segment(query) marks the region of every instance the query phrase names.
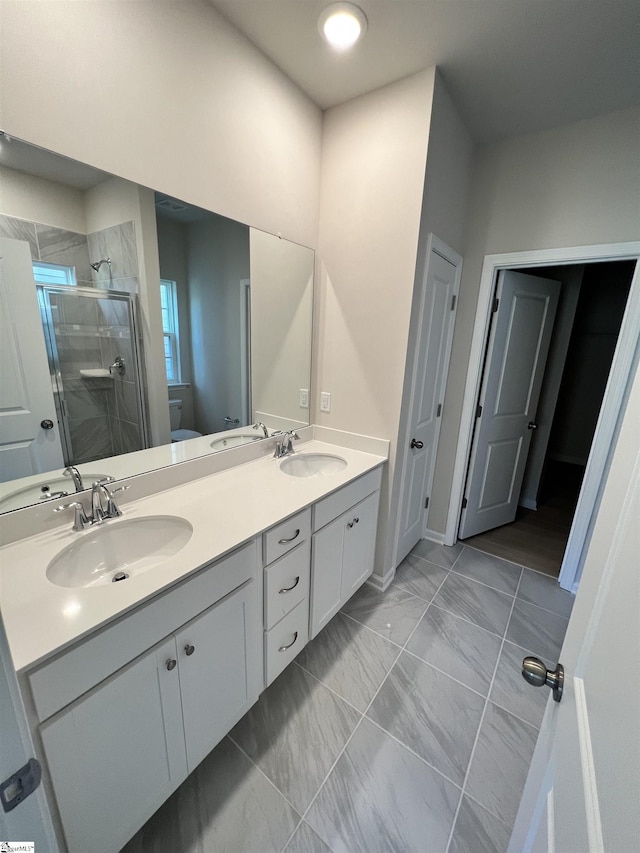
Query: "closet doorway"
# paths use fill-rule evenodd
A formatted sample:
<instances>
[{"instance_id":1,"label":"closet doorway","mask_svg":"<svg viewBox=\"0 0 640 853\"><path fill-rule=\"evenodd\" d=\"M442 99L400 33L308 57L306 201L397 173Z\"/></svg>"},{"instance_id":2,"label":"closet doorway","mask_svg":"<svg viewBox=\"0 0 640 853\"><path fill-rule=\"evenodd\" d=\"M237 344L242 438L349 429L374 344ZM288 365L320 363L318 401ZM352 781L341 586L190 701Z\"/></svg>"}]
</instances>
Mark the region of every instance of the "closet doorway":
<instances>
[{"instance_id":1,"label":"closet doorway","mask_svg":"<svg viewBox=\"0 0 640 853\"><path fill-rule=\"evenodd\" d=\"M487 318L483 328L480 315L474 332L475 360L472 352L465 401L468 431L463 460L460 456L463 439L459 442L457 465L458 510L453 506L447 533L452 542L459 536L466 544L557 577L562 567L565 588L576 589L581 567L580 560L606 466L608 449L613 440L629 372L634 361L637 331L629 328L634 323L630 292L637 298L638 284L633 282L637 259L632 251L618 261L612 253L603 259L587 258L584 263L568 264L558 251L559 265L518 263L519 256L486 258L484 278ZM510 484L515 495L514 520L486 525L486 529L473 529L469 524L458 527L473 474L470 461L481 467L487 463L472 452L479 428L478 405L486 398L488 375L487 349L491 339L492 304L495 284L488 289L487 273L497 284L499 272L511 268L525 274L560 281L561 290L551 343L543 369L543 380L530 443L523 448L524 458L519 482ZM598 444L592 461L588 488L579 500L615 354L617 365L607 395ZM497 497L486 492L486 504ZM624 320L626 327L616 356ZM498 261L512 257L512 265ZM609 433L608 444L601 436ZM566 548L574 540L571 552Z\"/></svg>"}]
</instances>

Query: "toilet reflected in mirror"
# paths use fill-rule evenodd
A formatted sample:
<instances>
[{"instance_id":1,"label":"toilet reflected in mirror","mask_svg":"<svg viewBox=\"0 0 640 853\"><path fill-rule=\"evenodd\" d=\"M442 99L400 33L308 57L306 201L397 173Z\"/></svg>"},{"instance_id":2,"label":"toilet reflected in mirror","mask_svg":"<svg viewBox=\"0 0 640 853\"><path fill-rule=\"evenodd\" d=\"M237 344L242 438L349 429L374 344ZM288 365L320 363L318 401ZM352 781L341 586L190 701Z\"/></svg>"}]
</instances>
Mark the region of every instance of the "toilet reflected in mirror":
<instances>
[{"instance_id":1,"label":"toilet reflected in mirror","mask_svg":"<svg viewBox=\"0 0 640 853\"><path fill-rule=\"evenodd\" d=\"M183 403L181 399L169 399L169 408L171 435L171 441L176 442L201 437L202 433L189 429L181 428L182 412L182 407Z\"/></svg>"}]
</instances>

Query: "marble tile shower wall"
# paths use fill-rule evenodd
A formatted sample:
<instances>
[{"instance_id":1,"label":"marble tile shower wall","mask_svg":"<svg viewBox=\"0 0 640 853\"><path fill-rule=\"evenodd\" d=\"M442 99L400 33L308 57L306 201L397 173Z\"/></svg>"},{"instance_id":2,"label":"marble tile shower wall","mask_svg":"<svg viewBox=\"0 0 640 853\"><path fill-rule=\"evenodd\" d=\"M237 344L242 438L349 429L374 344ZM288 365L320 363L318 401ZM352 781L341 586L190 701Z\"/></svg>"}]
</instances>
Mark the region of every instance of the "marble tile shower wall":
<instances>
[{"instance_id":1,"label":"marble tile shower wall","mask_svg":"<svg viewBox=\"0 0 640 853\"><path fill-rule=\"evenodd\" d=\"M72 461L77 464L141 449L143 445L138 413L136 384L130 370L133 360L131 333L126 303L111 299L97 300L75 296L57 296L52 299L52 310L72 448ZM0 214L0 235L28 242L33 260L74 267L78 286L99 288L131 293L138 293L138 262L133 222L127 222L87 235ZM86 379L80 377L80 369L108 367L117 356L122 356L129 367L127 375L110 379ZM89 264L105 258L111 258L111 267L105 264L96 272Z\"/></svg>"}]
</instances>

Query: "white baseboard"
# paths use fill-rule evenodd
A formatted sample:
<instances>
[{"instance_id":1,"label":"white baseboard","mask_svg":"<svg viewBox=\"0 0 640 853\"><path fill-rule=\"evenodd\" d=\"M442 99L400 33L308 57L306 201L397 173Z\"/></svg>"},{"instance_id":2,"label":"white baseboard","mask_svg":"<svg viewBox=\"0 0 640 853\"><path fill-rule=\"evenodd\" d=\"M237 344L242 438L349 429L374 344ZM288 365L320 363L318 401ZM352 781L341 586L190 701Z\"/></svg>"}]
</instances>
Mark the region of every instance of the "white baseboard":
<instances>
[{"instance_id":1,"label":"white baseboard","mask_svg":"<svg viewBox=\"0 0 640 853\"><path fill-rule=\"evenodd\" d=\"M445 539L445 534L428 529L426 529L422 538L432 541L439 544L446 544Z\"/></svg>"},{"instance_id":2,"label":"white baseboard","mask_svg":"<svg viewBox=\"0 0 640 853\"><path fill-rule=\"evenodd\" d=\"M375 573L370 576L366 582L377 590L383 592L387 590L391 584L395 576L395 569L393 568L386 572L384 576L381 576Z\"/></svg>"}]
</instances>

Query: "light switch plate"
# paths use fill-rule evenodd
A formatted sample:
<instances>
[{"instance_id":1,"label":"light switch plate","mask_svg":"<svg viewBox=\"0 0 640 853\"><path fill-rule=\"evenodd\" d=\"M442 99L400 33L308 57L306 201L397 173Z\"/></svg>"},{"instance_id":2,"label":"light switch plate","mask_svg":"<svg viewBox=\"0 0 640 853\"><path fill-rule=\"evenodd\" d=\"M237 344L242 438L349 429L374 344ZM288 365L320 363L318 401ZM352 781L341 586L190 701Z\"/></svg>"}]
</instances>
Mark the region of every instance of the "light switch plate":
<instances>
[{"instance_id":1,"label":"light switch plate","mask_svg":"<svg viewBox=\"0 0 640 853\"><path fill-rule=\"evenodd\" d=\"M331 412L331 394L328 392L321 392L320 399L320 410L323 412Z\"/></svg>"},{"instance_id":2,"label":"light switch plate","mask_svg":"<svg viewBox=\"0 0 640 853\"><path fill-rule=\"evenodd\" d=\"M301 408L309 408L309 393L308 389L300 389L299 396L299 404Z\"/></svg>"}]
</instances>

